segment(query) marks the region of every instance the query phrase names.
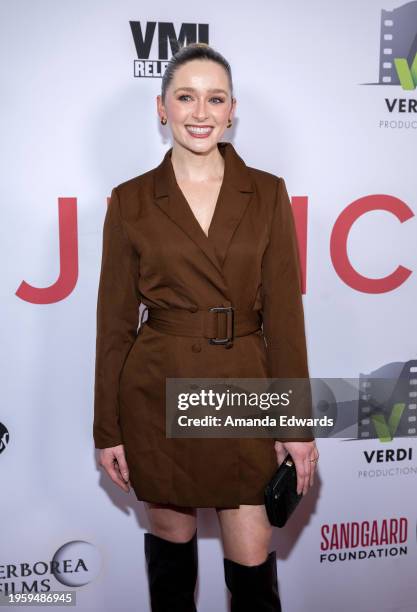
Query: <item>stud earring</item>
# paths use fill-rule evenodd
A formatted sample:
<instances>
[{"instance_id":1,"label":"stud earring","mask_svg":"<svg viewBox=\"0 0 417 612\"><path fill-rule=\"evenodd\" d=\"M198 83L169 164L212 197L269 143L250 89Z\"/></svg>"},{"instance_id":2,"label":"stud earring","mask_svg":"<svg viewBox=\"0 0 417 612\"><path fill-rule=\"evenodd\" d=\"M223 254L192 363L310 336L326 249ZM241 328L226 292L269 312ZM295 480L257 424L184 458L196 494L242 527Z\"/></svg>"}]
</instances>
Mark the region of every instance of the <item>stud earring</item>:
<instances>
[{"instance_id":1,"label":"stud earring","mask_svg":"<svg viewBox=\"0 0 417 612\"><path fill-rule=\"evenodd\" d=\"M167 119L165 118L161 118L161 119L160 121L162 125L166 125L167 121Z\"/></svg>"},{"instance_id":2,"label":"stud earring","mask_svg":"<svg viewBox=\"0 0 417 612\"><path fill-rule=\"evenodd\" d=\"M229 119L227 126L227 128L230 128L232 125L232 121Z\"/></svg>"}]
</instances>

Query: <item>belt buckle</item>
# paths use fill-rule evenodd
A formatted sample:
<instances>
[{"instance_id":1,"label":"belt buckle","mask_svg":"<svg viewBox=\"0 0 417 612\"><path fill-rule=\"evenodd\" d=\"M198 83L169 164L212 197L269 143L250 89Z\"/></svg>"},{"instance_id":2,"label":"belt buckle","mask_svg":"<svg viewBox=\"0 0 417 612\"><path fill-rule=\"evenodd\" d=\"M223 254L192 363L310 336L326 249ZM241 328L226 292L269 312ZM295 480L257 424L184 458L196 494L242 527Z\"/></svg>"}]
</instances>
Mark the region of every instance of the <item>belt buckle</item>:
<instances>
[{"instance_id":1,"label":"belt buckle","mask_svg":"<svg viewBox=\"0 0 417 612\"><path fill-rule=\"evenodd\" d=\"M213 307L209 308L209 311L221 313L226 313L227 318L226 323L226 330L227 336L223 338L209 338L209 344L223 345L228 344L233 341L234 323L234 308L231 306L227 307Z\"/></svg>"}]
</instances>

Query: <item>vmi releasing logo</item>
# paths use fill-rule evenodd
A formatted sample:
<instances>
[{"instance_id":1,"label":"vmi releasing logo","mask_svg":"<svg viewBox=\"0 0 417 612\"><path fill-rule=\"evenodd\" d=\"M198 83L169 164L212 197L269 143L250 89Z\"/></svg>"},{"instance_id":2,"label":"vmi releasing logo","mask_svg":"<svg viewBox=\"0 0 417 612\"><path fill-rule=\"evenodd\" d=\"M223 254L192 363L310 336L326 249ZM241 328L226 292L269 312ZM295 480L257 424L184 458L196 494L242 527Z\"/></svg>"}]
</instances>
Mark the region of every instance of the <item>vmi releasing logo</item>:
<instances>
[{"instance_id":1,"label":"vmi releasing logo","mask_svg":"<svg viewBox=\"0 0 417 612\"><path fill-rule=\"evenodd\" d=\"M138 59L134 59L134 77L162 77L169 60L168 51L170 50L172 54L176 53L180 47L195 42L209 43L209 24L183 23L180 28L179 34L177 35L173 23L169 22L147 22L146 25L138 21L129 21ZM157 53L156 58L151 58L151 51L155 38L155 33L157 29Z\"/></svg>"},{"instance_id":2,"label":"vmi releasing logo","mask_svg":"<svg viewBox=\"0 0 417 612\"><path fill-rule=\"evenodd\" d=\"M413 1L391 11L381 10L380 60L379 65L379 84L390 85L401 85L404 90L414 90L417 86L417 1Z\"/></svg>"}]
</instances>

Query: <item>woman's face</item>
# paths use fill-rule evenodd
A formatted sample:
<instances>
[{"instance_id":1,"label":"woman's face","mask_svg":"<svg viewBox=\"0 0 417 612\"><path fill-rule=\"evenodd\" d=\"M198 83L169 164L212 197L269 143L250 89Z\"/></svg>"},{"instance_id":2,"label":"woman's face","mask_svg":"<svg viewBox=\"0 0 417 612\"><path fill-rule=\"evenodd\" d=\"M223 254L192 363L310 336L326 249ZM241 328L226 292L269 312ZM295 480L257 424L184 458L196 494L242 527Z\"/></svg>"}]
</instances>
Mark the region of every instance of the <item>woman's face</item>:
<instances>
[{"instance_id":1,"label":"woman's face","mask_svg":"<svg viewBox=\"0 0 417 612\"><path fill-rule=\"evenodd\" d=\"M175 72L173 78L166 91L165 106L162 104L161 97L158 95L158 112L161 118L166 116L174 138L177 144L195 152L205 153L216 147L227 127L228 121L233 118L236 102L231 96L228 77L225 69L216 62L209 60L192 60L181 66Z\"/></svg>"}]
</instances>

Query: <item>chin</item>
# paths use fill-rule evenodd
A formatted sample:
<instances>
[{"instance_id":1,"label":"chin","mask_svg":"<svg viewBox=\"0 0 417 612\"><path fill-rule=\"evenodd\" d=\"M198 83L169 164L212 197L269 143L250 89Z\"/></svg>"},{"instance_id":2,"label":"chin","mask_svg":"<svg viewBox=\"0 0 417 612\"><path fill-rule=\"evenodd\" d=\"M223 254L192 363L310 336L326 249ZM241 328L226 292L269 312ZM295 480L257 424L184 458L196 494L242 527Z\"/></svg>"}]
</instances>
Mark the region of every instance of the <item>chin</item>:
<instances>
[{"instance_id":1,"label":"chin","mask_svg":"<svg viewBox=\"0 0 417 612\"><path fill-rule=\"evenodd\" d=\"M212 137L205 139L195 139L191 137L185 139L183 138L179 139L180 144L189 150L199 153L205 152L210 150L217 145L218 140Z\"/></svg>"}]
</instances>

